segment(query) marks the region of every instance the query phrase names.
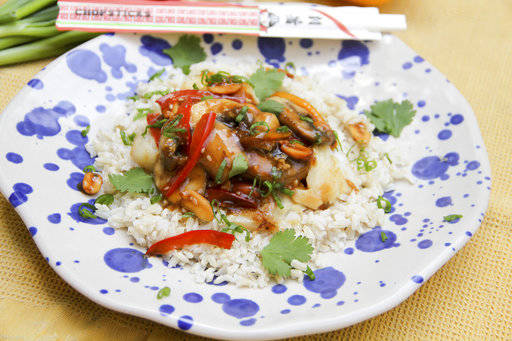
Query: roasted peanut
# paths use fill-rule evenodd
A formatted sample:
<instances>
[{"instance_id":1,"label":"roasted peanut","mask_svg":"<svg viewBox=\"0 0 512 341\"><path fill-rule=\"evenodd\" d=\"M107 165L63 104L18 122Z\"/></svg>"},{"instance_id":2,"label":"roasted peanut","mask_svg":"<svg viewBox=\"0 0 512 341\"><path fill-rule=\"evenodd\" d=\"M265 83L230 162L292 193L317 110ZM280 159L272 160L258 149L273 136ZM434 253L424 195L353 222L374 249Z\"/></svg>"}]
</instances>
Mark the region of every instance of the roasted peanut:
<instances>
[{"instance_id":1,"label":"roasted peanut","mask_svg":"<svg viewBox=\"0 0 512 341\"><path fill-rule=\"evenodd\" d=\"M90 195L91 195L95 194L99 192L103 183L103 181L102 177L98 174L90 172L86 173L85 174L82 183L82 188L84 192Z\"/></svg>"},{"instance_id":2,"label":"roasted peanut","mask_svg":"<svg viewBox=\"0 0 512 341\"><path fill-rule=\"evenodd\" d=\"M370 132L368 130L367 126L362 122L357 122L359 123L350 124L346 127L354 140L358 143L365 144L369 143L371 136Z\"/></svg>"},{"instance_id":3,"label":"roasted peanut","mask_svg":"<svg viewBox=\"0 0 512 341\"><path fill-rule=\"evenodd\" d=\"M200 220L208 222L213 221L214 217L212 208L208 200L201 195L195 191L184 191L180 193L181 201L181 205L186 209L194 213Z\"/></svg>"}]
</instances>

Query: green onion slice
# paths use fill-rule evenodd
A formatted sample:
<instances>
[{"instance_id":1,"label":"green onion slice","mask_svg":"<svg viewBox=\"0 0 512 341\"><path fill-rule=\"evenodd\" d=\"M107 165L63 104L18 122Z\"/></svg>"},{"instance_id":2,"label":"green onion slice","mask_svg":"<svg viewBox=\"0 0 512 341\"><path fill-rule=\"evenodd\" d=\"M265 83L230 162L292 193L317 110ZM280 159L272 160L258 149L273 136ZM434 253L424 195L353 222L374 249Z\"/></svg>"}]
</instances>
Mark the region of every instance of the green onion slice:
<instances>
[{"instance_id":1,"label":"green onion slice","mask_svg":"<svg viewBox=\"0 0 512 341\"><path fill-rule=\"evenodd\" d=\"M220 185L224 171L227 164L226 158L225 160L224 158L220 165L215 178L215 183Z\"/></svg>"},{"instance_id":2,"label":"green onion slice","mask_svg":"<svg viewBox=\"0 0 512 341\"><path fill-rule=\"evenodd\" d=\"M157 295L157 299L161 299L170 295L171 291L169 287L164 287L158 291Z\"/></svg>"},{"instance_id":3,"label":"green onion slice","mask_svg":"<svg viewBox=\"0 0 512 341\"><path fill-rule=\"evenodd\" d=\"M267 123L263 121L260 121L253 123L250 128L250 133L251 135L255 135L256 133L255 129L259 126L264 126L268 129L263 133L267 133L270 129Z\"/></svg>"},{"instance_id":4,"label":"green onion slice","mask_svg":"<svg viewBox=\"0 0 512 341\"><path fill-rule=\"evenodd\" d=\"M93 219L97 218L97 216L93 214L96 210L95 206L92 205L88 203L83 203L79 206L78 211L79 214L82 218L87 219Z\"/></svg>"},{"instance_id":5,"label":"green onion slice","mask_svg":"<svg viewBox=\"0 0 512 341\"><path fill-rule=\"evenodd\" d=\"M84 137L87 136L88 132L89 134L90 129L90 125L89 124L86 128L81 131L81 135Z\"/></svg>"},{"instance_id":6,"label":"green onion slice","mask_svg":"<svg viewBox=\"0 0 512 341\"><path fill-rule=\"evenodd\" d=\"M381 196L380 195L377 199L377 204L378 208L383 209L385 213L389 213L391 210L392 206L389 200ZM383 204L384 201L384 206Z\"/></svg>"},{"instance_id":7,"label":"green onion slice","mask_svg":"<svg viewBox=\"0 0 512 341\"><path fill-rule=\"evenodd\" d=\"M91 172L96 172L96 170L94 166L92 165L88 165L90 166L86 166L83 170L84 173Z\"/></svg>"}]
</instances>

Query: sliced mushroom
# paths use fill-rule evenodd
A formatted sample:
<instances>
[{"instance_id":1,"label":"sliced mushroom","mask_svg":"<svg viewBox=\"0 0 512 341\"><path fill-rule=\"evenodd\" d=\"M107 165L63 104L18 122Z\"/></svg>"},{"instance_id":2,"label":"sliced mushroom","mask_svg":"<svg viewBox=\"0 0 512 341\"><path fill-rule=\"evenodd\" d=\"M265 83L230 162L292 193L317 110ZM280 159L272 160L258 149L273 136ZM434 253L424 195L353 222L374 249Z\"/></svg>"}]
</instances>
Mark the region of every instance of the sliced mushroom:
<instances>
[{"instance_id":1,"label":"sliced mushroom","mask_svg":"<svg viewBox=\"0 0 512 341\"><path fill-rule=\"evenodd\" d=\"M220 122L216 122L215 126L206 142L199 160L199 164L204 167L210 176L215 179L220 168L225 159L225 163L224 170L220 177L220 183L226 181L236 155L242 153L242 148L239 139L232 130Z\"/></svg>"},{"instance_id":2,"label":"sliced mushroom","mask_svg":"<svg viewBox=\"0 0 512 341\"><path fill-rule=\"evenodd\" d=\"M292 184L296 184L307 176L309 169L309 162L298 162L291 160L276 159L262 155L257 152L247 152L246 154L248 162L248 169L246 173L251 178L257 177L263 181L267 180L270 181L276 181L286 186ZM281 172L281 176L275 179L273 169Z\"/></svg>"},{"instance_id":3,"label":"sliced mushroom","mask_svg":"<svg viewBox=\"0 0 512 341\"><path fill-rule=\"evenodd\" d=\"M246 155L248 163L248 168L246 174L252 178L256 177L262 180L262 181L269 180L269 181L273 180L272 172L272 168L275 167L273 161L269 158L258 153L253 151L254 152L246 152Z\"/></svg>"},{"instance_id":4,"label":"sliced mushroom","mask_svg":"<svg viewBox=\"0 0 512 341\"><path fill-rule=\"evenodd\" d=\"M191 107L191 115L190 122L191 126L195 126L200 119L203 115L211 112L215 112L219 116L223 116L232 120L236 119L237 113L237 109L241 108L243 105L237 102L227 99L210 99L202 101L195 104Z\"/></svg>"},{"instance_id":5,"label":"sliced mushroom","mask_svg":"<svg viewBox=\"0 0 512 341\"><path fill-rule=\"evenodd\" d=\"M335 136L331 129L326 128L325 124L316 125L308 114L303 108L282 97L273 96L269 98L285 105L285 108L279 115L278 119L281 124L287 126L296 134L311 144L332 144L335 140Z\"/></svg>"}]
</instances>

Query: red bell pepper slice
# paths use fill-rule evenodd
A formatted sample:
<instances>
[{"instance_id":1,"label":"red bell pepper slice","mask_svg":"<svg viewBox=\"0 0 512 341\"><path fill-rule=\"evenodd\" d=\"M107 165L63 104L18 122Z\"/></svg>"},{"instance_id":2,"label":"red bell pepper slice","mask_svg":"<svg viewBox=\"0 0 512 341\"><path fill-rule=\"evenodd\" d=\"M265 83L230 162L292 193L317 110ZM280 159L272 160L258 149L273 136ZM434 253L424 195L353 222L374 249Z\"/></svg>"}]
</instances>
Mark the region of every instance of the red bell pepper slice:
<instances>
[{"instance_id":1,"label":"red bell pepper slice","mask_svg":"<svg viewBox=\"0 0 512 341\"><path fill-rule=\"evenodd\" d=\"M213 129L217 113L211 112L212 113L204 114L196 125L192 138L190 152L186 163L173 180L171 180L172 184L168 184L166 190L164 187L165 196L168 197L181 185L198 162L204 144Z\"/></svg>"},{"instance_id":2,"label":"red bell pepper slice","mask_svg":"<svg viewBox=\"0 0 512 341\"><path fill-rule=\"evenodd\" d=\"M253 198L250 198L246 195L242 193L233 193L222 189L214 188L209 188L206 193L209 200L218 200L222 206L230 206L252 208L257 208L258 204Z\"/></svg>"},{"instance_id":3,"label":"red bell pepper slice","mask_svg":"<svg viewBox=\"0 0 512 341\"><path fill-rule=\"evenodd\" d=\"M146 255L153 255L164 254L172 250L183 248L184 246L198 244L208 244L217 246L226 249L230 249L235 238L233 234L221 232L213 230L195 230L193 231L186 232L179 235L164 239L154 244L147 250Z\"/></svg>"}]
</instances>

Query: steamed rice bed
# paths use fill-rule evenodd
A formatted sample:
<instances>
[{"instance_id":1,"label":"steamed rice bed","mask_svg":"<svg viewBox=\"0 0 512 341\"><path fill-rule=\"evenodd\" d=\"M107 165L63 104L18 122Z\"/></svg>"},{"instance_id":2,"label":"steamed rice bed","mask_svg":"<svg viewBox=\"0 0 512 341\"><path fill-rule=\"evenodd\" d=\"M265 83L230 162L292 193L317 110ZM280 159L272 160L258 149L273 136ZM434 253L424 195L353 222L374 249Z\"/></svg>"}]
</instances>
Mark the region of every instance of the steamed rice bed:
<instances>
[{"instance_id":1,"label":"steamed rice bed","mask_svg":"<svg viewBox=\"0 0 512 341\"><path fill-rule=\"evenodd\" d=\"M337 132L341 145L341 151L331 151L332 159L322 157L316 147L315 154L318 162L323 162L316 177L326 179L327 187L340 181L340 176L352 182L360 190L341 195L325 210L312 210L295 203L287 196L282 196L284 209L275 209L274 214L280 231L291 227L296 234L306 236L314 249L309 266L316 268L319 253L338 252L343 249L345 242L383 222L385 212L377 207L376 200L397 179L404 178L406 162L399 147L399 140L391 137L386 141L373 137L365 148L367 159L377 161L377 167L369 172L358 170L354 161L359 155L359 147L344 127L348 124L364 122L371 132L373 126L366 117L348 110L344 102L335 96L332 90L319 88L315 80L297 76L293 79L285 77L281 90L297 95L311 103L324 117L332 129ZM236 67L204 62L192 66L190 75L185 76L181 71L170 68L166 70L169 75L138 86L137 92L141 97L135 101L128 101L123 105L113 105L101 121L95 122L87 148L92 156L96 156L95 167L100 170L104 181L103 192L114 194L114 203L108 207L98 204L96 214L107 220L113 228L126 229L139 245L146 248L158 241L188 231L202 229L220 230L222 227L215 220L204 225L194 218L183 219L183 209L164 209L159 203L151 204L148 195L117 192L109 182L108 174L118 174L138 166L130 156L131 147L124 145L120 137L121 129L128 135L134 133L138 136L143 133L147 124L145 119L133 121L138 109L147 108L160 113L160 108L154 101L160 97L157 93L150 99L141 98L144 94L157 91L191 89L193 83L200 84L200 72L205 69L215 72L224 71L248 77L257 70L255 63L240 63ZM252 233L251 239L246 243L243 234L238 233L231 249L223 249L209 245L194 245L168 253L164 258L169 262L169 266L181 265L189 270L198 282L210 282L216 277L213 283L230 282L241 287L264 287L275 281L280 282L281 278L269 275L262 265L260 253L273 235L266 233ZM307 264L292 260L291 278L301 281ZM237 216L227 215L230 220L237 222Z\"/></svg>"}]
</instances>

